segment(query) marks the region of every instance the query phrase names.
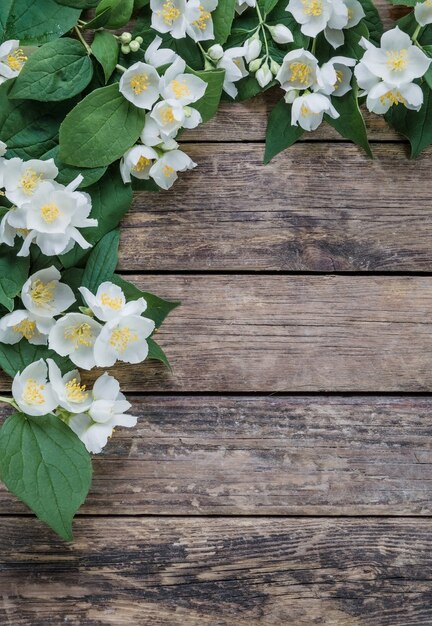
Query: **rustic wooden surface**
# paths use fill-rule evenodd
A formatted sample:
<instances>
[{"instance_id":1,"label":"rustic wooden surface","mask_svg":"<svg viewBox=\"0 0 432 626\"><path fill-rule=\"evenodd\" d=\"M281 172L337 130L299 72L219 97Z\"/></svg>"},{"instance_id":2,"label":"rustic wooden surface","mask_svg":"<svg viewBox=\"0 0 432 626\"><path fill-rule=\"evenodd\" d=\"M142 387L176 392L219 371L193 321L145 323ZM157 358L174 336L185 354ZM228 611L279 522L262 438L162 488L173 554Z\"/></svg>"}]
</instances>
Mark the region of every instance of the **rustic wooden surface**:
<instances>
[{"instance_id":1,"label":"rustic wooden surface","mask_svg":"<svg viewBox=\"0 0 432 626\"><path fill-rule=\"evenodd\" d=\"M119 270L142 288L183 303L170 317L157 337L175 366L172 374L154 364L116 369L140 422L135 430L118 429L104 453L96 458L93 488L75 523L75 543L65 544L30 516L26 508L0 487L0 624L10 626L124 626L316 626L432 626L432 321L432 237L429 150L415 162L407 160L407 145L376 116L366 116L376 160L370 160L326 126L264 167L262 161L266 116L280 95L274 90L248 103L224 105L214 122L184 136L185 147L200 167L184 176L169 194L138 194L123 227ZM379 4L386 26L404 10L380 0ZM7 392L11 383L1 377L1 393Z\"/></svg>"}]
</instances>

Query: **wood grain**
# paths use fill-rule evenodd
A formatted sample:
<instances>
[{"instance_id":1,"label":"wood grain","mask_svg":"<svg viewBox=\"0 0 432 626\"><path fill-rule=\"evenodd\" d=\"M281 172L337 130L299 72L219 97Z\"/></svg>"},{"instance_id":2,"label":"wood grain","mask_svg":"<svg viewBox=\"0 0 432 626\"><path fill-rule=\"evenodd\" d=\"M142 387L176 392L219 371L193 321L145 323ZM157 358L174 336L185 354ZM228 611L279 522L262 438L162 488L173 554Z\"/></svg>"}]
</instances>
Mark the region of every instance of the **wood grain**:
<instances>
[{"instance_id":1,"label":"wood grain","mask_svg":"<svg viewBox=\"0 0 432 626\"><path fill-rule=\"evenodd\" d=\"M311 626L317 624L337 626L430 626L432 594L432 539L429 520L270 519L165 519L156 517L147 519L95 518L75 521L75 544L65 545L32 519L2 518L0 583L1 587L0 615L7 626L39 626L66 624L77 626L121 626L129 624L165 626L256 626Z\"/></svg>"},{"instance_id":2,"label":"wood grain","mask_svg":"<svg viewBox=\"0 0 432 626\"><path fill-rule=\"evenodd\" d=\"M174 397L135 398L132 412L139 417L137 429L118 429L103 454L94 457L94 477L91 492L80 514L105 515L113 514L196 515L361 515L431 515L432 450L431 446L432 398L376 398L228 397ZM2 487L0 493L0 512L4 514L29 512Z\"/></svg>"},{"instance_id":3,"label":"wood grain","mask_svg":"<svg viewBox=\"0 0 432 626\"><path fill-rule=\"evenodd\" d=\"M170 192L136 194L132 210L123 221L119 268L131 271L227 270L344 271L432 271L432 228L429 183L431 150L415 161L408 160L404 146L393 144L375 145L375 161L365 158L355 146L332 144L299 144L279 156L268 166L262 165L263 146L251 144L193 145L187 149L200 167L182 177Z\"/></svg>"}]
</instances>

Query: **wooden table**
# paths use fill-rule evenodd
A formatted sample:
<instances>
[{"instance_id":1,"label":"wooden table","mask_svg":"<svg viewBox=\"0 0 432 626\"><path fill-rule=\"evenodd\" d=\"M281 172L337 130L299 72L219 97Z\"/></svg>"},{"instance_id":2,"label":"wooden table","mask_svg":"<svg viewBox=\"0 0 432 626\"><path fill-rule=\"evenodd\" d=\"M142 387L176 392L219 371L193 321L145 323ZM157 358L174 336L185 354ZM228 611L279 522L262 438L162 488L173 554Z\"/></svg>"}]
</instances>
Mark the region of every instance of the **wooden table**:
<instances>
[{"instance_id":1,"label":"wooden table","mask_svg":"<svg viewBox=\"0 0 432 626\"><path fill-rule=\"evenodd\" d=\"M60 625L265 626L402 626L432 625L432 493L432 396L432 233L431 150L415 162L407 160L407 147L377 116L368 120L376 158L373 162L325 127L265 166L261 165L266 114L278 94L270 94L249 103L223 107L216 121L188 136L186 149L200 165L169 193L138 195L123 225L120 270L145 289L182 302L158 336L175 369L172 375L158 366L120 368L116 371L133 401L140 425L133 431L118 430L106 451L95 459L95 478L90 496L75 524L75 544L62 543L11 496L1 489L0 623L15 626Z\"/></svg>"}]
</instances>

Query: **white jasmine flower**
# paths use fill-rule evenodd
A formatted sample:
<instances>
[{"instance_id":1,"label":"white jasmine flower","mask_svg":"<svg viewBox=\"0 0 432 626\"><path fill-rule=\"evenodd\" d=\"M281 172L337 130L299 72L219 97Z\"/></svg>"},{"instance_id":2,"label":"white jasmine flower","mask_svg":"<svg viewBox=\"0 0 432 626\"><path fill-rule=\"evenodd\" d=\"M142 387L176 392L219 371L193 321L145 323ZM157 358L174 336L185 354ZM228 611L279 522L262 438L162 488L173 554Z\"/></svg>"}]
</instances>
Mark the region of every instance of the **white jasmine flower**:
<instances>
[{"instance_id":1,"label":"white jasmine flower","mask_svg":"<svg viewBox=\"0 0 432 626\"><path fill-rule=\"evenodd\" d=\"M23 286L21 293L21 298L24 305L29 312L36 316L50 319L58 315L69 308L75 301L75 297L71 288L67 285L60 282L61 274L53 265L50 268L44 269L37 272L30 276Z\"/></svg>"},{"instance_id":2,"label":"white jasmine flower","mask_svg":"<svg viewBox=\"0 0 432 626\"><path fill-rule=\"evenodd\" d=\"M331 59L321 67L321 75L324 85L319 91L321 93L341 97L351 90L351 86L352 72L349 68L356 65L356 60L348 57L340 56L336 56Z\"/></svg>"},{"instance_id":3,"label":"white jasmine flower","mask_svg":"<svg viewBox=\"0 0 432 626\"><path fill-rule=\"evenodd\" d=\"M249 73L245 66L244 57L245 52L244 47L234 47L225 51L222 57L217 63L217 67L225 70L225 74L223 86L223 90L234 99L238 94L238 90L234 83L249 75Z\"/></svg>"},{"instance_id":4,"label":"white jasmine flower","mask_svg":"<svg viewBox=\"0 0 432 626\"><path fill-rule=\"evenodd\" d=\"M138 108L150 110L159 97L159 85L160 77L154 66L141 62L137 62L125 71L122 76L119 83L119 90L126 99L134 104Z\"/></svg>"},{"instance_id":5,"label":"white jasmine flower","mask_svg":"<svg viewBox=\"0 0 432 626\"><path fill-rule=\"evenodd\" d=\"M19 46L19 40L9 40L0 45L0 84L6 80L18 76L27 58L22 50Z\"/></svg>"},{"instance_id":6,"label":"white jasmine flower","mask_svg":"<svg viewBox=\"0 0 432 626\"><path fill-rule=\"evenodd\" d=\"M136 364L145 360L148 354L148 345L146 340L153 332L155 328L155 324L152 320L136 315L125 315L113 319L105 324L95 342L94 348L95 362L98 367L109 367L115 364L117 360L129 363Z\"/></svg>"},{"instance_id":7,"label":"white jasmine flower","mask_svg":"<svg viewBox=\"0 0 432 626\"><path fill-rule=\"evenodd\" d=\"M255 76L257 81L262 88L265 88L273 79L273 75L269 67L268 63L264 63L261 67L256 73Z\"/></svg>"},{"instance_id":8,"label":"white jasmine flower","mask_svg":"<svg viewBox=\"0 0 432 626\"><path fill-rule=\"evenodd\" d=\"M359 0L342 0L346 6L348 10L348 22L345 28L349 29L357 25L365 16L365 12Z\"/></svg>"},{"instance_id":9,"label":"white jasmine flower","mask_svg":"<svg viewBox=\"0 0 432 626\"><path fill-rule=\"evenodd\" d=\"M348 10L342 0L290 0L287 9L293 16L297 23L301 24L301 31L304 35L315 38L318 34L326 29L335 30L340 30L346 26L348 22ZM326 37L332 45L334 44L329 39L326 32ZM343 33L342 35L342 41L336 45L343 43Z\"/></svg>"},{"instance_id":10,"label":"white jasmine flower","mask_svg":"<svg viewBox=\"0 0 432 626\"><path fill-rule=\"evenodd\" d=\"M96 381L92 393L93 401L88 414L73 415L69 421L69 426L77 435L90 453L100 453L117 426L132 427L136 425L137 417L125 413L132 407L121 392L118 381L106 373Z\"/></svg>"},{"instance_id":11,"label":"white jasmine flower","mask_svg":"<svg viewBox=\"0 0 432 626\"><path fill-rule=\"evenodd\" d=\"M87 411L90 407L92 403L92 397L90 392L86 391L86 386L81 384L81 379L78 370L74 370L69 372L63 376L60 369L52 359L47 359L49 371L49 378L52 388L57 400L57 405L69 412L74 413L81 413Z\"/></svg>"},{"instance_id":12,"label":"white jasmine flower","mask_svg":"<svg viewBox=\"0 0 432 626\"><path fill-rule=\"evenodd\" d=\"M86 315L79 313L69 313L57 321L49 334L49 347L61 356L68 356L75 365L87 370L92 369L96 365L93 350L94 344L101 331L102 327L97 321Z\"/></svg>"},{"instance_id":13,"label":"white jasmine flower","mask_svg":"<svg viewBox=\"0 0 432 626\"><path fill-rule=\"evenodd\" d=\"M380 78L367 69L366 65L361 62L356 65L354 72L358 85L360 89L365 90L359 95L364 95L368 93L374 86L381 82Z\"/></svg>"},{"instance_id":14,"label":"white jasmine flower","mask_svg":"<svg viewBox=\"0 0 432 626\"><path fill-rule=\"evenodd\" d=\"M15 228L30 231L26 235L21 249L17 256L27 256L30 251L30 246L34 241L45 255L52 256L65 253L72 248L75 242L85 249L91 246L83 237L78 228L97 226L98 222L96 219L88 218L92 208L91 197L86 193L75 191L82 181L82 176L79 176L66 187L48 182L42 182L29 202L23 204L15 210L9 212L8 223Z\"/></svg>"},{"instance_id":15,"label":"white jasmine flower","mask_svg":"<svg viewBox=\"0 0 432 626\"><path fill-rule=\"evenodd\" d=\"M308 131L315 130L321 123L325 112L335 119L339 117L339 114L331 103L330 98L322 94L314 93L310 93L305 95L300 96L293 101L292 108L291 123L295 126L299 126Z\"/></svg>"},{"instance_id":16,"label":"white jasmine flower","mask_svg":"<svg viewBox=\"0 0 432 626\"><path fill-rule=\"evenodd\" d=\"M177 172L184 171L195 168L197 164L193 162L189 156L180 150L175 149L165 153L152 167L150 171L150 175L161 188L167 190L173 185L178 178Z\"/></svg>"},{"instance_id":17,"label":"white jasmine flower","mask_svg":"<svg viewBox=\"0 0 432 626\"><path fill-rule=\"evenodd\" d=\"M131 175L139 179L145 180L149 179L149 172L154 161L158 158L158 154L153 148L146 146L136 145L125 153L120 163L120 171L124 183L131 183Z\"/></svg>"},{"instance_id":18,"label":"white jasmine flower","mask_svg":"<svg viewBox=\"0 0 432 626\"><path fill-rule=\"evenodd\" d=\"M243 12L249 8L253 8L256 7L256 0L236 0L236 10L237 14L241 15Z\"/></svg>"},{"instance_id":19,"label":"white jasmine flower","mask_svg":"<svg viewBox=\"0 0 432 626\"><path fill-rule=\"evenodd\" d=\"M410 83L404 84L398 87L395 87L384 82L380 82L371 88L367 96L366 104L369 111L378 114L384 114L393 106L399 104L404 105L407 109L419 111L423 103L423 92L420 86L414 83Z\"/></svg>"},{"instance_id":20,"label":"white jasmine flower","mask_svg":"<svg viewBox=\"0 0 432 626\"><path fill-rule=\"evenodd\" d=\"M2 141L0 141L0 157L3 157L7 150L7 144Z\"/></svg>"},{"instance_id":21,"label":"white jasmine flower","mask_svg":"<svg viewBox=\"0 0 432 626\"><path fill-rule=\"evenodd\" d=\"M397 27L384 33L381 39L380 48L375 47L369 43L364 55L361 60L360 65L364 65L369 72L383 80L387 84L399 87L404 84L410 83L414 80L423 76L428 69L432 60L421 50L416 46L412 44L411 38Z\"/></svg>"},{"instance_id":22,"label":"white jasmine flower","mask_svg":"<svg viewBox=\"0 0 432 626\"><path fill-rule=\"evenodd\" d=\"M181 105L185 106L195 102L203 97L207 88L207 83L196 75L185 73L186 65L184 59L178 58L166 71L163 77L161 78L159 87L162 98L166 100L177 100Z\"/></svg>"},{"instance_id":23,"label":"white jasmine flower","mask_svg":"<svg viewBox=\"0 0 432 626\"><path fill-rule=\"evenodd\" d=\"M246 62L249 63L254 60L258 58L261 52L262 48L262 42L257 34L247 40L244 44L244 52L243 56L244 56Z\"/></svg>"},{"instance_id":24,"label":"white jasmine flower","mask_svg":"<svg viewBox=\"0 0 432 626\"><path fill-rule=\"evenodd\" d=\"M184 0L150 0L150 7L152 11L151 27L156 30L162 33L170 33L173 38L180 39L186 37L186 30L191 23L200 19L201 14L199 0L189 0L189 3Z\"/></svg>"},{"instance_id":25,"label":"white jasmine flower","mask_svg":"<svg viewBox=\"0 0 432 626\"><path fill-rule=\"evenodd\" d=\"M200 0L198 4L200 13L199 17L188 24L186 28L186 33L196 42L201 41L205 41L214 39L214 27L211 13L215 10L218 4L218 0Z\"/></svg>"},{"instance_id":26,"label":"white jasmine flower","mask_svg":"<svg viewBox=\"0 0 432 626\"><path fill-rule=\"evenodd\" d=\"M9 201L18 206L29 201L44 181L48 181L53 182L58 174L58 170L53 159L45 161L39 160L34 160L24 161L19 158L13 158L4 162L4 176L5 194Z\"/></svg>"},{"instance_id":27,"label":"white jasmine flower","mask_svg":"<svg viewBox=\"0 0 432 626\"><path fill-rule=\"evenodd\" d=\"M27 415L36 416L43 416L52 412L57 406L57 400L50 384L47 379L47 366L45 360L42 359L29 365L22 372L15 375L12 385L12 395L20 410Z\"/></svg>"},{"instance_id":28,"label":"white jasmine flower","mask_svg":"<svg viewBox=\"0 0 432 626\"><path fill-rule=\"evenodd\" d=\"M0 243L3 243L9 246L13 246L17 235L20 234L19 229L14 228L10 223L10 219L13 214L13 210L9 210L3 217L0 222ZM25 230L21 231L21 235L26 236L29 231Z\"/></svg>"},{"instance_id":29,"label":"white jasmine flower","mask_svg":"<svg viewBox=\"0 0 432 626\"><path fill-rule=\"evenodd\" d=\"M183 125L185 118L185 114L182 105L175 100L166 100L158 103L153 109L150 115L157 123L160 129L162 138L173 138L178 132L178 131Z\"/></svg>"},{"instance_id":30,"label":"white jasmine flower","mask_svg":"<svg viewBox=\"0 0 432 626\"><path fill-rule=\"evenodd\" d=\"M423 2L418 2L414 8L414 12L415 18L419 25L423 27L432 23L432 0L426 0Z\"/></svg>"},{"instance_id":31,"label":"white jasmine flower","mask_svg":"<svg viewBox=\"0 0 432 626\"><path fill-rule=\"evenodd\" d=\"M303 49L298 49L290 52L284 57L281 68L276 77L285 91L298 90L303 90L311 88L318 89L322 84L319 73L318 61L312 53Z\"/></svg>"},{"instance_id":32,"label":"white jasmine flower","mask_svg":"<svg viewBox=\"0 0 432 626\"><path fill-rule=\"evenodd\" d=\"M156 36L152 43L147 47L144 58L146 63L156 68L172 63L179 57L173 50L166 48L160 48L162 41L162 37Z\"/></svg>"},{"instance_id":33,"label":"white jasmine flower","mask_svg":"<svg viewBox=\"0 0 432 626\"><path fill-rule=\"evenodd\" d=\"M293 42L294 40L293 34L289 28L282 24L277 24L273 26L267 26L274 41L279 44L287 44Z\"/></svg>"},{"instance_id":34,"label":"white jasmine flower","mask_svg":"<svg viewBox=\"0 0 432 626\"><path fill-rule=\"evenodd\" d=\"M97 318L103 322L107 322L117 318L132 315L140 315L147 309L147 304L144 298L139 299L127 302L123 290L117 285L108 281L100 285L95 295L90 292L86 287L80 287L79 290L88 306Z\"/></svg>"},{"instance_id":35,"label":"white jasmine flower","mask_svg":"<svg viewBox=\"0 0 432 626\"><path fill-rule=\"evenodd\" d=\"M37 345L46 345L48 340L48 335L51 329L54 324L54 320L38 317L26 310L16 310L11 313L7 314L0 319L0 342L6 344L13 345L25 338L30 344Z\"/></svg>"}]
</instances>

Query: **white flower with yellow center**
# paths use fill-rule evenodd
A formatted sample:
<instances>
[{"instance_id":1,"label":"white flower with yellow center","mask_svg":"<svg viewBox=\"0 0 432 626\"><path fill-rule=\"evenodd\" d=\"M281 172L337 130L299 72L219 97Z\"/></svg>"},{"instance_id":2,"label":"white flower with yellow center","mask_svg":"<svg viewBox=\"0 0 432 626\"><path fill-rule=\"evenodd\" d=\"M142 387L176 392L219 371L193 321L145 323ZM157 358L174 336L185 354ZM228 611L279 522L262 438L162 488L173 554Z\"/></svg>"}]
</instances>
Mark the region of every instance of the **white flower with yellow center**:
<instances>
[{"instance_id":1,"label":"white flower with yellow center","mask_svg":"<svg viewBox=\"0 0 432 626\"><path fill-rule=\"evenodd\" d=\"M161 48L162 38L157 35L152 42L147 48L145 52L144 58L146 63L156 68L170 64L174 62L179 57L174 51L168 48Z\"/></svg>"},{"instance_id":2,"label":"white flower with yellow center","mask_svg":"<svg viewBox=\"0 0 432 626\"><path fill-rule=\"evenodd\" d=\"M95 362L98 367L110 367L115 364L117 360L129 363L136 364L145 360L148 354L148 345L146 340L153 332L155 328L155 324L152 320L136 315L127 315L125 316L117 317L106 323L95 342L94 349Z\"/></svg>"},{"instance_id":3,"label":"white flower with yellow center","mask_svg":"<svg viewBox=\"0 0 432 626\"><path fill-rule=\"evenodd\" d=\"M140 315L147 309L147 304L144 298L139 299L127 302L123 290L117 285L108 281L101 284L98 288L96 294L91 293L86 287L80 287L79 290L83 297L87 305L93 313L100 321L107 322L120 317L131 315Z\"/></svg>"},{"instance_id":4,"label":"white flower with yellow center","mask_svg":"<svg viewBox=\"0 0 432 626\"><path fill-rule=\"evenodd\" d=\"M342 0L346 6L348 10L348 22L345 28L349 29L357 25L365 16L365 12L359 0Z\"/></svg>"},{"instance_id":5,"label":"white flower with yellow center","mask_svg":"<svg viewBox=\"0 0 432 626\"><path fill-rule=\"evenodd\" d=\"M133 427L137 424L137 417L125 413L131 408L131 404L127 401L121 392L118 380L106 373L95 381L92 393L93 402L88 412L72 416L68 423L71 428L84 444L90 453L100 453L113 433L116 426Z\"/></svg>"},{"instance_id":6,"label":"white flower with yellow center","mask_svg":"<svg viewBox=\"0 0 432 626\"><path fill-rule=\"evenodd\" d=\"M150 175L161 188L167 190L172 187L172 186L178 178L178 172L192 169L197 166L187 154L180 150L175 149L164 154L152 167L150 171Z\"/></svg>"},{"instance_id":7,"label":"white flower with yellow center","mask_svg":"<svg viewBox=\"0 0 432 626\"><path fill-rule=\"evenodd\" d=\"M5 344L14 345L23 339L27 340L30 344L37 345L46 345L48 340L48 335L52 327L55 323L53 319L49 319L38 317L26 310L16 310L11 313L7 314L0 319L0 342Z\"/></svg>"},{"instance_id":8,"label":"white flower with yellow center","mask_svg":"<svg viewBox=\"0 0 432 626\"><path fill-rule=\"evenodd\" d=\"M193 22L200 19L201 15L199 0L189 0L189 3L184 0L150 0L150 7L152 11L152 15L151 24L152 28L161 33L170 33L173 38L180 39L185 37L188 26Z\"/></svg>"},{"instance_id":9,"label":"white flower with yellow center","mask_svg":"<svg viewBox=\"0 0 432 626\"><path fill-rule=\"evenodd\" d=\"M324 31L324 35L327 40L335 49L343 45L345 38L344 33L342 29L348 29L353 27L359 23L361 19L365 17L365 13L362 6L358 0L332 0L332 14Z\"/></svg>"},{"instance_id":10,"label":"white flower with yellow center","mask_svg":"<svg viewBox=\"0 0 432 626\"><path fill-rule=\"evenodd\" d=\"M34 160L24 161L19 158L13 158L5 162L4 167L4 176L5 194L9 201L18 206L29 201L39 189L41 184L46 181L53 182L58 174L58 170L53 159L45 161L39 160Z\"/></svg>"},{"instance_id":11,"label":"white flower with yellow center","mask_svg":"<svg viewBox=\"0 0 432 626\"><path fill-rule=\"evenodd\" d=\"M16 77L20 72L27 58L24 52L20 47L18 40L9 40L0 45L0 84L6 80Z\"/></svg>"},{"instance_id":12,"label":"white flower with yellow center","mask_svg":"<svg viewBox=\"0 0 432 626\"><path fill-rule=\"evenodd\" d=\"M287 9L301 26L300 30L306 36L315 38L320 33L327 29L331 30L340 30L348 25L348 9L342 0L290 0ZM343 33L342 40L335 45L330 33L330 40L325 32L326 37L335 48L343 43Z\"/></svg>"},{"instance_id":13,"label":"white flower with yellow center","mask_svg":"<svg viewBox=\"0 0 432 626\"><path fill-rule=\"evenodd\" d=\"M24 284L21 293L21 300L28 311L39 317L51 319L69 308L75 301L75 297L71 288L67 285L60 282L61 274L54 266L39 271L32 275Z\"/></svg>"},{"instance_id":14,"label":"white flower with yellow center","mask_svg":"<svg viewBox=\"0 0 432 626\"><path fill-rule=\"evenodd\" d=\"M315 130L322 122L324 113L335 119L339 118L339 114L331 103L330 98L322 94L314 93L310 93L297 97L292 104L291 119L292 126L299 126L308 131Z\"/></svg>"},{"instance_id":15,"label":"white flower with yellow center","mask_svg":"<svg viewBox=\"0 0 432 626\"><path fill-rule=\"evenodd\" d=\"M60 369L52 359L47 359L49 370L49 378L52 388L57 400L57 404L68 412L75 413L81 413L87 411L90 407L92 403L92 394L87 390L86 385L81 384L81 379L78 370L74 370L69 372L63 376Z\"/></svg>"},{"instance_id":16,"label":"white flower with yellow center","mask_svg":"<svg viewBox=\"0 0 432 626\"><path fill-rule=\"evenodd\" d=\"M79 313L69 313L57 320L49 335L49 347L61 356L68 356L75 365L84 369L89 370L96 366L95 360L93 352L95 342L101 332L102 326L95 320L89 316Z\"/></svg>"},{"instance_id":17,"label":"white flower with yellow center","mask_svg":"<svg viewBox=\"0 0 432 626\"><path fill-rule=\"evenodd\" d=\"M159 97L159 85L160 77L154 66L141 62L137 62L127 69L123 74L119 83L119 89L123 96L137 107L143 109L150 110Z\"/></svg>"},{"instance_id":18,"label":"white flower with yellow center","mask_svg":"<svg viewBox=\"0 0 432 626\"><path fill-rule=\"evenodd\" d=\"M165 101L162 101L155 105L150 115L157 123L160 129L161 135L164 140L173 138L178 132L183 125L186 118L183 106L176 100L169 100Z\"/></svg>"},{"instance_id":19,"label":"white flower with yellow center","mask_svg":"<svg viewBox=\"0 0 432 626\"><path fill-rule=\"evenodd\" d=\"M236 6L235 8L238 15L240 15L249 8L253 8L256 7L256 0L236 0Z\"/></svg>"},{"instance_id":20,"label":"white flower with yellow center","mask_svg":"<svg viewBox=\"0 0 432 626\"><path fill-rule=\"evenodd\" d=\"M147 113L146 115L144 128L140 136L142 143L146 146L151 147L158 146L164 151L178 148L177 142L173 139L162 138L161 129L157 122L151 117L151 113Z\"/></svg>"},{"instance_id":21,"label":"white flower with yellow center","mask_svg":"<svg viewBox=\"0 0 432 626\"><path fill-rule=\"evenodd\" d=\"M136 145L125 153L120 163L120 172L124 183L130 183L132 175L133 176L138 179L145 180L149 179L149 173L154 161L158 158L158 154L153 148L146 146Z\"/></svg>"},{"instance_id":22,"label":"white flower with yellow center","mask_svg":"<svg viewBox=\"0 0 432 626\"><path fill-rule=\"evenodd\" d=\"M92 209L91 198L87 193L75 191L83 179L81 175L66 187L48 182L42 182L30 201L9 212L8 223L15 228L28 232L18 256L27 256L30 251L30 245L34 242L41 250L44 255L51 256L62 254L73 248L76 243L84 249L92 247L84 238L78 229L97 226L98 221L88 217Z\"/></svg>"},{"instance_id":23,"label":"white flower with yellow center","mask_svg":"<svg viewBox=\"0 0 432 626\"><path fill-rule=\"evenodd\" d=\"M320 76L318 65L318 61L312 53L303 49L299 49L289 52L284 58L281 67L276 76L276 80L280 82L282 88L288 92L294 90L318 89L323 86Z\"/></svg>"},{"instance_id":24,"label":"white flower with yellow center","mask_svg":"<svg viewBox=\"0 0 432 626\"><path fill-rule=\"evenodd\" d=\"M371 88L367 96L366 105L369 111L378 114L385 114L392 107L401 104L411 110L419 111L423 103L423 92L420 86L415 83L410 83L404 84L398 87L395 87L384 82L380 82Z\"/></svg>"},{"instance_id":25,"label":"white flower with yellow center","mask_svg":"<svg viewBox=\"0 0 432 626\"><path fill-rule=\"evenodd\" d=\"M224 69L225 73L223 89L233 100L238 94L238 90L235 83L249 75L244 59L245 51L244 47L235 47L226 50L221 58L217 61L217 68Z\"/></svg>"},{"instance_id":26,"label":"white flower with yellow center","mask_svg":"<svg viewBox=\"0 0 432 626\"><path fill-rule=\"evenodd\" d=\"M203 97L207 88L207 83L196 75L185 73L186 65L184 59L178 58L166 71L160 81L159 87L162 98L166 100L175 100L179 103L184 106L194 103Z\"/></svg>"},{"instance_id":27,"label":"white flower with yellow center","mask_svg":"<svg viewBox=\"0 0 432 626\"><path fill-rule=\"evenodd\" d=\"M414 6L414 12L415 18L419 25L423 27L432 23L432 0L426 0L423 2L419 2Z\"/></svg>"},{"instance_id":28,"label":"white flower with yellow center","mask_svg":"<svg viewBox=\"0 0 432 626\"><path fill-rule=\"evenodd\" d=\"M350 68L356 65L356 60L352 58L341 56L336 56L331 59L320 68L321 76L323 83L323 87L320 88L319 93L340 97L346 94L351 88L352 71Z\"/></svg>"},{"instance_id":29,"label":"white flower with yellow center","mask_svg":"<svg viewBox=\"0 0 432 626\"><path fill-rule=\"evenodd\" d=\"M46 363L42 358L40 360L29 365L22 372L15 375L12 385L12 394L15 401L21 411L30 416L43 416L49 414L58 406L56 397L50 384L47 379L48 368Z\"/></svg>"},{"instance_id":30,"label":"white flower with yellow center","mask_svg":"<svg viewBox=\"0 0 432 626\"><path fill-rule=\"evenodd\" d=\"M214 39L214 28L212 16L212 12L217 8L218 0L200 0L198 8L200 13L198 18L193 20L187 25L186 32L195 42L201 41L205 41Z\"/></svg>"},{"instance_id":31,"label":"white flower with yellow center","mask_svg":"<svg viewBox=\"0 0 432 626\"><path fill-rule=\"evenodd\" d=\"M380 48L376 47L364 39L359 42L366 50L358 67L363 66L372 74L392 86L399 87L423 76L427 71L432 61L421 49L412 44L410 36L397 27L384 33L381 39ZM356 77L358 71L356 67Z\"/></svg>"}]
</instances>

